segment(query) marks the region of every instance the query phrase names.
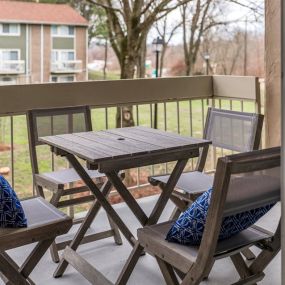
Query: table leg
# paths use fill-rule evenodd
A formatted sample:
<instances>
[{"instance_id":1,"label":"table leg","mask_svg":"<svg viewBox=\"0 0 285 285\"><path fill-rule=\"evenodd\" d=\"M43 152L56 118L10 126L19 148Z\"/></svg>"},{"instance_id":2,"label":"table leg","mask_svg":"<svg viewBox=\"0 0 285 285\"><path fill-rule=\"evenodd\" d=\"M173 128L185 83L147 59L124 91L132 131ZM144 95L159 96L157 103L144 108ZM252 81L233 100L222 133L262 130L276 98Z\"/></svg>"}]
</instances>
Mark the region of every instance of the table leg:
<instances>
[{"instance_id":1,"label":"table leg","mask_svg":"<svg viewBox=\"0 0 285 285\"><path fill-rule=\"evenodd\" d=\"M156 224L161 215L161 214L170 198L171 194L177 183L187 163L188 159L184 159L186 160L181 160L176 163L175 167L166 184L162 190L163 190L150 216L147 222L147 225L151 225ZM131 253L118 278L116 285L125 285L127 282L144 248L137 242Z\"/></svg>"},{"instance_id":2,"label":"table leg","mask_svg":"<svg viewBox=\"0 0 285 285\"><path fill-rule=\"evenodd\" d=\"M100 203L103 208L113 221L119 228L125 237L129 242L133 247L134 245L136 240L131 232L116 212L106 198L102 193L95 183L93 181L86 171L78 161L73 154L66 154L66 156L68 160L79 175L83 181L94 195L96 198L98 203Z\"/></svg>"},{"instance_id":3,"label":"table leg","mask_svg":"<svg viewBox=\"0 0 285 285\"><path fill-rule=\"evenodd\" d=\"M123 285L127 284L129 278L142 253L144 249L137 240L135 247L134 245L134 247L119 276L115 284L118 285Z\"/></svg>"},{"instance_id":4,"label":"table leg","mask_svg":"<svg viewBox=\"0 0 285 285\"><path fill-rule=\"evenodd\" d=\"M125 202L142 225L144 225L147 223L148 219L147 215L144 212L140 206L137 201L131 194L122 181L118 176L118 175L114 170L113 172L107 173L106 174L106 175L113 185L118 192L124 200Z\"/></svg>"},{"instance_id":5,"label":"table leg","mask_svg":"<svg viewBox=\"0 0 285 285\"><path fill-rule=\"evenodd\" d=\"M147 225L152 225L157 223L171 195L188 161L188 159L183 159L185 160L178 160L166 184L161 186L162 190L162 192L155 206L150 215L148 220Z\"/></svg>"},{"instance_id":6,"label":"table leg","mask_svg":"<svg viewBox=\"0 0 285 285\"><path fill-rule=\"evenodd\" d=\"M81 224L80 227L71 243L69 246L72 249L76 251L76 250L80 244L86 233L89 228L97 215L101 207L100 203L96 200L93 205L90 208L84 220ZM66 269L68 265L68 263L63 257L60 262L54 274L54 277L58 277L62 276ZM102 187L102 195L106 198L111 190L112 184L108 181L106 181L104 185Z\"/></svg>"}]
</instances>

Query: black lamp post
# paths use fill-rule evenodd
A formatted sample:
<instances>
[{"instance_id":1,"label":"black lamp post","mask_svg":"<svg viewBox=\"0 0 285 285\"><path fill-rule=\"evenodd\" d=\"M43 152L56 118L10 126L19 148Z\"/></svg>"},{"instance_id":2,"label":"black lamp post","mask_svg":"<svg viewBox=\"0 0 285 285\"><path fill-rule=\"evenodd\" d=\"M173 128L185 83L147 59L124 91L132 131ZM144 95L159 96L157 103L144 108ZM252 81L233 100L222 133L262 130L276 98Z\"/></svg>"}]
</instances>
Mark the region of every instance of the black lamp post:
<instances>
[{"instance_id":1,"label":"black lamp post","mask_svg":"<svg viewBox=\"0 0 285 285\"><path fill-rule=\"evenodd\" d=\"M158 37L154 39L152 43L153 51L155 53L156 57L156 62L155 77L158 78L159 76L159 56L160 52L162 52L164 42L162 38ZM153 126L156 130L157 128L157 124L158 106L156 102L154 105L154 121Z\"/></svg>"}]
</instances>

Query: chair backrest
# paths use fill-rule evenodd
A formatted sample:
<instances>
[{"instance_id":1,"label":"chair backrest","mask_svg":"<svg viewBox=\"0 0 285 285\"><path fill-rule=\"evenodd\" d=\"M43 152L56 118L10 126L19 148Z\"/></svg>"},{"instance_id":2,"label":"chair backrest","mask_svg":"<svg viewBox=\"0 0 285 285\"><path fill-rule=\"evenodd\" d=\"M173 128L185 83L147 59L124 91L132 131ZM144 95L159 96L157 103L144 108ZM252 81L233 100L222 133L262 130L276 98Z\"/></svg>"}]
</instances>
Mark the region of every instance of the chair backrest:
<instances>
[{"instance_id":1,"label":"chair backrest","mask_svg":"<svg viewBox=\"0 0 285 285\"><path fill-rule=\"evenodd\" d=\"M212 141L212 145L215 147L219 147L233 151L244 152L259 149L262 128L263 122L263 115L260 114L241 112L213 108L209 107L208 111L204 134L204 138Z\"/></svg>"},{"instance_id":2,"label":"chair backrest","mask_svg":"<svg viewBox=\"0 0 285 285\"><path fill-rule=\"evenodd\" d=\"M226 156L218 159L217 168L214 179L213 190L209 207L205 229L201 245L201 247L211 244L211 254L213 254L216 246L214 242L217 241L222 221L224 217L240 213L275 203L280 201L280 195L281 183L280 174L281 152L280 146L273 148Z\"/></svg>"},{"instance_id":3,"label":"chair backrest","mask_svg":"<svg viewBox=\"0 0 285 285\"><path fill-rule=\"evenodd\" d=\"M39 140L39 137L77 132L92 131L92 127L90 110L88 106L79 106L77 107L56 108L48 109L39 109L31 110L27 112L27 118L29 141L29 145L33 174L39 173L37 156L36 147L42 144Z\"/></svg>"}]
</instances>

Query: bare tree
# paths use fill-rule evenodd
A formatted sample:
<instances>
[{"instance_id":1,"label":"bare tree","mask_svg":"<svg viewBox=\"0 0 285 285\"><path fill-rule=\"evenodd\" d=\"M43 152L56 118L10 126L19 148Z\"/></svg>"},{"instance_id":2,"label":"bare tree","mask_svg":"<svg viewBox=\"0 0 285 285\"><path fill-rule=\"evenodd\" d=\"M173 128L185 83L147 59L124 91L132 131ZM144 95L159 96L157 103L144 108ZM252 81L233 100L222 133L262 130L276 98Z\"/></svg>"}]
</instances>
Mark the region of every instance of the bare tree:
<instances>
[{"instance_id":1,"label":"bare tree","mask_svg":"<svg viewBox=\"0 0 285 285\"><path fill-rule=\"evenodd\" d=\"M185 73L189 75L193 74L194 68L201 43L204 35L208 33L209 30L223 25L223 26L238 22L242 19L233 19L229 20L222 16L229 7L229 5L238 5L247 10L257 22L263 14L263 8L260 1L244 0L228 0L224 1L218 0L196 0L191 2L184 4L181 9L182 24L183 30L183 41L185 64L186 68Z\"/></svg>"},{"instance_id":2,"label":"bare tree","mask_svg":"<svg viewBox=\"0 0 285 285\"><path fill-rule=\"evenodd\" d=\"M220 1L216 0L196 0L196 1L182 5L181 11L183 34L183 38L184 56L186 69L185 71L186 75L192 75L197 58L202 39L204 34L210 29L216 26L221 25L226 23L223 21L217 20L217 16L219 13L218 6Z\"/></svg>"},{"instance_id":3,"label":"bare tree","mask_svg":"<svg viewBox=\"0 0 285 285\"><path fill-rule=\"evenodd\" d=\"M107 16L107 24L110 43L119 61L121 72L121 79L133 78L139 62L140 69L138 75L143 74L144 63L142 64L144 57L143 55L146 50L146 39L149 31L155 22L164 17L179 6L191 1L193 0L87 0L91 3L104 9ZM117 116L117 126L130 126L134 124L131 106L124 107L122 113L118 109Z\"/></svg>"},{"instance_id":4,"label":"bare tree","mask_svg":"<svg viewBox=\"0 0 285 285\"><path fill-rule=\"evenodd\" d=\"M242 60L243 40L244 36L243 32L239 30L231 31L232 35L227 38L223 38L221 37L217 38L215 42L216 46L215 50L217 51L215 57L215 61L219 64L216 68L218 73L230 75L234 74L238 67L238 63L243 61Z\"/></svg>"}]
</instances>

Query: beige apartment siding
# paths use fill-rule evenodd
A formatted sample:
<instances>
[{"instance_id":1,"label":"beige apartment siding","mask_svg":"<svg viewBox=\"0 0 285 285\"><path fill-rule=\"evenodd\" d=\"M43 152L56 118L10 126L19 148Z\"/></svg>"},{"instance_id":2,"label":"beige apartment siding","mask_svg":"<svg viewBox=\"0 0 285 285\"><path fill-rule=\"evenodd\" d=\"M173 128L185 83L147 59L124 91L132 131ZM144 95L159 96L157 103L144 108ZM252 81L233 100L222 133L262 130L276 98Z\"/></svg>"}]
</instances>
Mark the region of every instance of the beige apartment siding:
<instances>
[{"instance_id":1,"label":"beige apartment siding","mask_svg":"<svg viewBox=\"0 0 285 285\"><path fill-rule=\"evenodd\" d=\"M86 28L84 27L76 27L76 39L75 37L76 44L75 42L76 54L77 60L81 60L82 62L82 68L83 72L81 73L76 74L76 81L85 81L86 79L86 67L87 69L86 63L87 53L86 48L87 50L86 43L87 39L86 38L87 33L86 32Z\"/></svg>"},{"instance_id":2,"label":"beige apartment siding","mask_svg":"<svg viewBox=\"0 0 285 285\"><path fill-rule=\"evenodd\" d=\"M41 82L41 26L39 25L31 25L31 40L30 47L31 67L31 77L32 83L37 83Z\"/></svg>"},{"instance_id":3,"label":"beige apartment siding","mask_svg":"<svg viewBox=\"0 0 285 285\"><path fill-rule=\"evenodd\" d=\"M44 66L43 70L44 72L44 82L48 82L50 81L51 59L51 27L49 26L44 26L44 62L43 60Z\"/></svg>"}]
</instances>

